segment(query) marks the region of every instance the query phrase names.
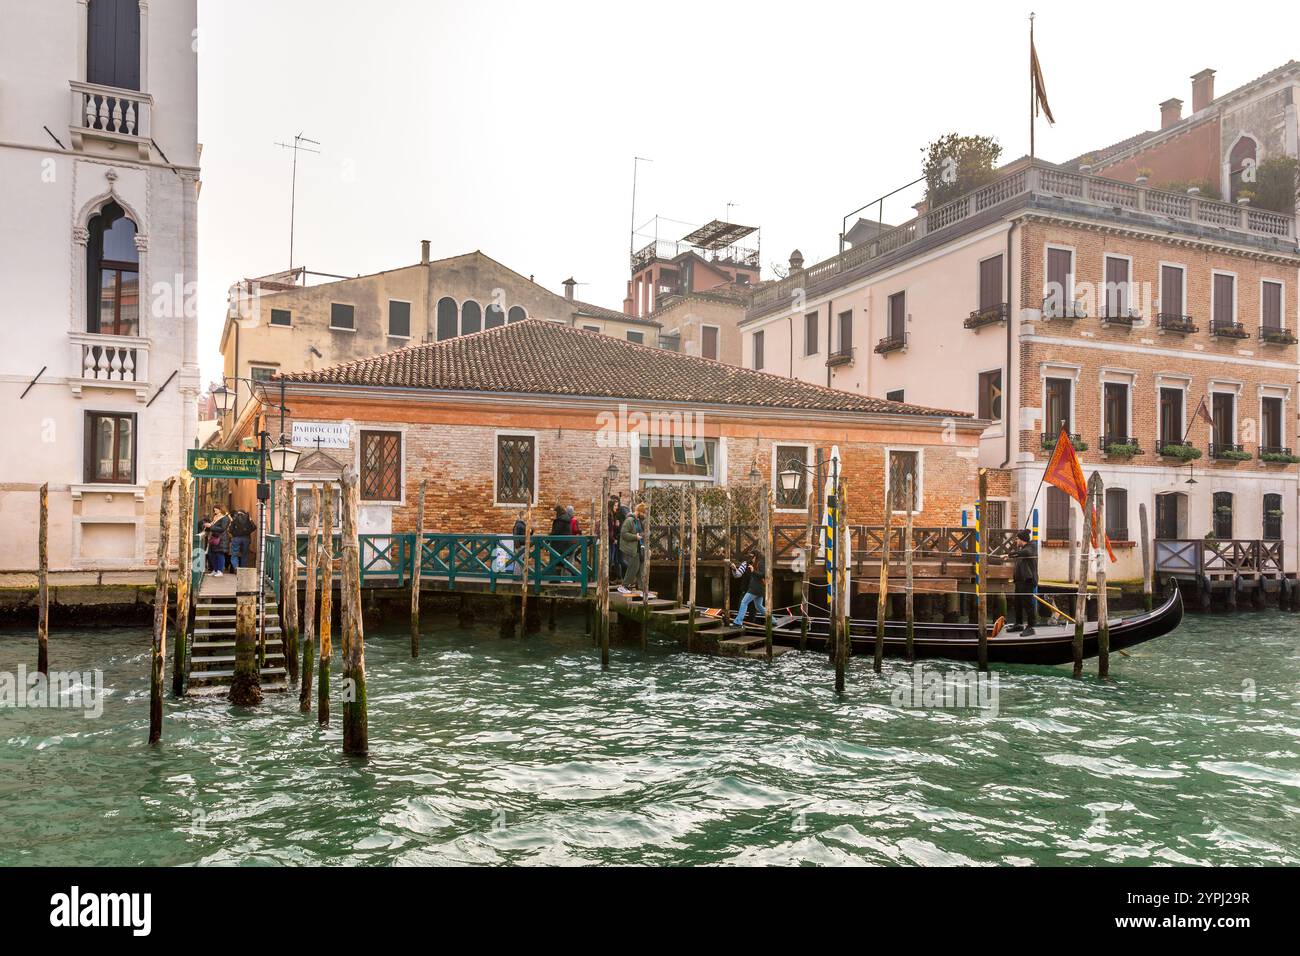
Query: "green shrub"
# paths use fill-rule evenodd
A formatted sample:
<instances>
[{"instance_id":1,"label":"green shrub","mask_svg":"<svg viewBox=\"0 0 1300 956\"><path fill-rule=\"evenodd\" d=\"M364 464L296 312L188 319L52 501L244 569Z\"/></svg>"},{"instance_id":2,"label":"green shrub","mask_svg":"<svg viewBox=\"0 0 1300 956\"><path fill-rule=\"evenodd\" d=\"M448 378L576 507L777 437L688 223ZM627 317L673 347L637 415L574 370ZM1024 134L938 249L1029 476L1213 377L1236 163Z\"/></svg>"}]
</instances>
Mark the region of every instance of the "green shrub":
<instances>
[{"instance_id":1,"label":"green shrub","mask_svg":"<svg viewBox=\"0 0 1300 956\"><path fill-rule=\"evenodd\" d=\"M1185 461L1190 461L1198 459L1202 457L1202 453L1200 449L1188 444L1166 444L1161 447L1160 452L1162 456L1175 458Z\"/></svg>"}]
</instances>

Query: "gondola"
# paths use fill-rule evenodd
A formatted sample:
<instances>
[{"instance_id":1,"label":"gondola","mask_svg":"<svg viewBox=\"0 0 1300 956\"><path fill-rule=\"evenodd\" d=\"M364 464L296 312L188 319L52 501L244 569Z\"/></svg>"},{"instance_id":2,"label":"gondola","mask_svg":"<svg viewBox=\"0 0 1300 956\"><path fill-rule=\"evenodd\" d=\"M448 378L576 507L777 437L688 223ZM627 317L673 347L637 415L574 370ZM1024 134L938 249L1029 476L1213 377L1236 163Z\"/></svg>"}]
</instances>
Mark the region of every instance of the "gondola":
<instances>
[{"instance_id":1,"label":"gondola","mask_svg":"<svg viewBox=\"0 0 1300 956\"><path fill-rule=\"evenodd\" d=\"M1033 664L1061 664L1073 661L1074 624L1066 622L1061 624L1037 624L1033 635L1027 637L1004 629L988 639L988 655L990 663ZM1153 610L1128 616L1110 616L1110 649L1119 651L1170 633L1180 625L1184 613L1179 589L1174 585L1168 598ZM914 627L914 651L917 659L934 658L969 661L978 660L978 633L976 625L918 623ZM802 612L798 607L773 612L773 642L789 646L798 646L801 639ZM854 654L874 652L876 624L871 620L852 620L849 626ZM888 656L904 656L906 651L905 622L888 620L885 626L884 652ZM827 642L828 618L809 615L807 622L807 647L824 650ZM1085 658L1096 657L1098 622L1088 621L1085 625L1083 654ZM764 621L749 619L744 624L745 631L756 634L765 632ZM702 613L721 618L722 609L710 609Z\"/></svg>"}]
</instances>

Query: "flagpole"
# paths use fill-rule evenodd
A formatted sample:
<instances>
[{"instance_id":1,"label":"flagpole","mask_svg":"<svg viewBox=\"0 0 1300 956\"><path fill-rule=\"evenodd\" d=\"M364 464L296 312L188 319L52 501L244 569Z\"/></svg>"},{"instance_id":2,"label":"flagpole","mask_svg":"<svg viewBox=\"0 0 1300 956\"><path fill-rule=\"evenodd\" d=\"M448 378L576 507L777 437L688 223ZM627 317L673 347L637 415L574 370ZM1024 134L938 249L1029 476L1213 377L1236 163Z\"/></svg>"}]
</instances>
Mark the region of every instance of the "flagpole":
<instances>
[{"instance_id":1,"label":"flagpole","mask_svg":"<svg viewBox=\"0 0 1300 956\"><path fill-rule=\"evenodd\" d=\"M1030 145L1029 155L1032 160L1035 155L1035 124L1034 120L1035 108L1035 88L1033 64L1034 60L1034 23L1035 15L1032 11L1029 16L1031 49L1030 66L1030 109L1029 114L1030 124Z\"/></svg>"}]
</instances>

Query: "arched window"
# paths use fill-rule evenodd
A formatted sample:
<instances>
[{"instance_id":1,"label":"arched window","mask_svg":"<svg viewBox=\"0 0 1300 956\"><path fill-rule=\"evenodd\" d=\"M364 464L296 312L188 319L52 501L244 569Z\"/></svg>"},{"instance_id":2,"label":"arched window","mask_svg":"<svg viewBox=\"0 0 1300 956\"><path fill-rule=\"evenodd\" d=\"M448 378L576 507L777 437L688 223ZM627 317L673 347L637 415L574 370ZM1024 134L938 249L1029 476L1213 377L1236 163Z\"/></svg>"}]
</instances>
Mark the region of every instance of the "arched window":
<instances>
[{"instance_id":1,"label":"arched window","mask_svg":"<svg viewBox=\"0 0 1300 956\"><path fill-rule=\"evenodd\" d=\"M469 334L481 331L482 327L482 309L476 301L468 300L462 305L461 314L461 334Z\"/></svg>"},{"instance_id":2,"label":"arched window","mask_svg":"<svg viewBox=\"0 0 1300 956\"><path fill-rule=\"evenodd\" d=\"M521 321L526 318L526 312L524 308L519 306L512 306L508 312L508 322L513 323Z\"/></svg>"},{"instance_id":3,"label":"arched window","mask_svg":"<svg viewBox=\"0 0 1300 956\"><path fill-rule=\"evenodd\" d=\"M87 282L88 292L87 331L94 333L135 336L139 334L139 255L136 245L136 227L116 202L109 202L89 223Z\"/></svg>"},{"instance_id":4,"label":"arched window","mask_svg":"<svg viewBox=\"0 0 1300 956\"><path fill-rule=\"evenodd\" d=\"M495 328L504 325L506 321L506 314L500 305L494 303L487 307L484 327L488 329Z\"/></svg>"},{"instance_id":5,"label":"arched window","mask_svg":"<svg viewBox=\"0 0 1300 956\"><path fill-rule=\"evenodd\" d=\"M1213 497L1213 532L1215 538L1222 540L1233 538L1233 495L1229 492L1214 492Z\"/></svg>"},{"instance_id":6,"label":"arched window","mask_svg":"<svg viewBox=\"0 0 1300 956\"><path fill-rule=\"evenodd\" d=\"M1253 183L1253 170L1250 179L1244 176L1248 168L1252 170L1257 160L1257 145L1254 139L1248 136L1242 136L1233 146L1229 155L1230 199L1236 201L1240 189L1244 184L1248 189Z\"/></svg>"},{"instance_id":7,"label":"arched window","mask_svg":"<svg viewBox=\"0 0 1300 956\"><path fill-rule=\"evenodd\" d=\"M90 0L87 17L87 83L122 89L140 90L140 13L139 0Z\"/></svg>"},{"instance_id":8,"label":"arched window","mask_svg":"<svg viewBox=\"0 0 1300 956\"><path fill-rule=\"evenodd\" d=\"M455 300L449 297L445 297L440 299L437 305L436 328L436 337L438 341L456 337L458 326L458 308Z\"/></svg>"},{"instance_id":9,"label":"arched window","mask_svg":"<svg viewBox=\"0 0 1300 956\"><path fill-rule=\"evenodd\" d=\"M1282 495L1277 493L1266 493L1263 497L1263 526L1262 537L1266 540L1280 540L1282 536Z\"/></svg>"}]
</instances>

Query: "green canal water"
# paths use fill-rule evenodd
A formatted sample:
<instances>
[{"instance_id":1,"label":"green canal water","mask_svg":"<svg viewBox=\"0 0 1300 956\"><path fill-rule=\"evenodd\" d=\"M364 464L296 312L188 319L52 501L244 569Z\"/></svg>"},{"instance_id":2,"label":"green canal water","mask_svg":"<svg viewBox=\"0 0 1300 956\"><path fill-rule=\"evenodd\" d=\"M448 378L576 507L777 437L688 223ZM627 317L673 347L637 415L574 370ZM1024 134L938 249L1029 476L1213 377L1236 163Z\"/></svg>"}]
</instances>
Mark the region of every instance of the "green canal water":
<instances>
[{"instance_id":1,"label":"green canal water","mask_svg":"<svg viewBox=\"0 0 1300 956\"><path fill-rule=\"evenodd\" d=\"M338 722L324 733L284 694L249 712L211 701L167 702L163 745L147 747L147 633L133 630L53 634L52 666L68 670L102 669L108 693L98 720L67 709L0 708L0 864L1110 864L1298 864L1300 849L1300 617L1267 612L1190 617L1176 633L1115 660L1112 682L1071 681L1067 668L1000 668L996 709L903 709L890 700L906 665L887 662L886 678L872 678L869 659L854 658L846 699L837 700L824 656L788 653L772 665L690 656L667 644L615 649L606 675L577 624L524 641L499 639L489 626L457 632L438 619L419 660L411 662L401 630L376 628L367 641L372 758L362 763L341 758ZM35 664L35 641L29 634L0 634L0 672Z\"/></svg>"}]
</instances>

